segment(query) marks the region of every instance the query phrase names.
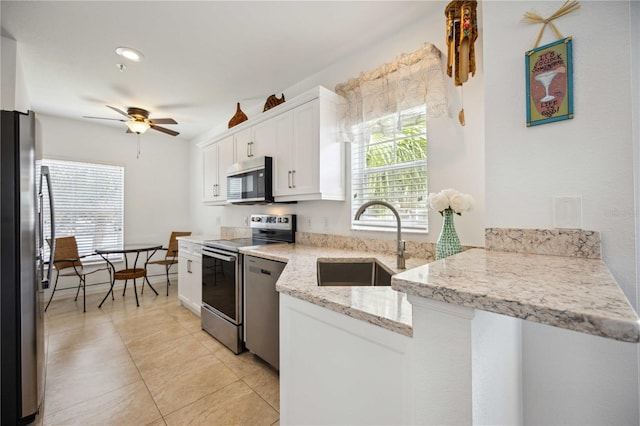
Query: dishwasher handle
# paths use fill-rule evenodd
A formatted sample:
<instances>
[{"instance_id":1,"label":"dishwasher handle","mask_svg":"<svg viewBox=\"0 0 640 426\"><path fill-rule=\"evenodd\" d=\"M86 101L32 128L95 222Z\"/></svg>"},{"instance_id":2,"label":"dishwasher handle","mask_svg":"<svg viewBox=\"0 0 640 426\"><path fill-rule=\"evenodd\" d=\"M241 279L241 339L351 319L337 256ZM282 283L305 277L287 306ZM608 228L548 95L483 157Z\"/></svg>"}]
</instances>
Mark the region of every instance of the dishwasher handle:
<instances>
[{"instance_id":1,"label":"dishwasher handle","mask_svg":"<svg viewBox=\"0 0 640 426\"><path fill-rule=\"evenodd\" d=\"M257 266L248 266L247 268L248 272L264 275L271 276L275 274L276 274L276 272L271 270L262 268Z\"/></svg>"}]
</instances>

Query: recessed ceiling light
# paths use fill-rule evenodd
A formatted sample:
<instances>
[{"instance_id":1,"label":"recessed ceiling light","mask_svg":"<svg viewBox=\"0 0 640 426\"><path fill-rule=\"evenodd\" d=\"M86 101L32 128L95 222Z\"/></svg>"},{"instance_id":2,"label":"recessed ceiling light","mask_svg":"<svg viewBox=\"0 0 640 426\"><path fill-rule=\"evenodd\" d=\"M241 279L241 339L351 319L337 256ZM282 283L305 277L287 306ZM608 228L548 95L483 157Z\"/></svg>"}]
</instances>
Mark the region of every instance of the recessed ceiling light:
<instances>
[{"instance_id":1,"label":"recessed ceiling light","mask_svg":"<svg viewBox=\"0 0 640 426\"><path fill-rule=\"evenodd\" d=\"M141 52L131 48L125 47L118 47L116 50L116 54L135 62L139 62L143 60L144 56Z\"/></svg>"}]
</instances>

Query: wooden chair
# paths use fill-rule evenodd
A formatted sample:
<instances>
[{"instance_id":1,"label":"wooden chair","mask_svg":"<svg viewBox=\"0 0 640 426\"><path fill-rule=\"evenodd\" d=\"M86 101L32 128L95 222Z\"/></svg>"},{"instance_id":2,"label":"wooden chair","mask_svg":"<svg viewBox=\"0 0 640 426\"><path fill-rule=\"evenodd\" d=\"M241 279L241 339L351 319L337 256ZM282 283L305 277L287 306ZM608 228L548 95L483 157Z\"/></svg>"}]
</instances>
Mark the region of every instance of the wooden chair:
<instances>
[{"instance_id":1,"label":"wooden chair","mask_svg":"<svg viewBox=\"0 0 640 426\"><path fill-rule=\"evenodd\" d=\"M86 312L86 294L85 290L86 276L102 270L108 270L111 278L111 271L106 265L84 266L81 261L81 259L88 256L79 256L75 236L65 237L56 238L55 251L53 255L54 268L56 269L56 277L53 289L49 300L45 308L46 311L55 293L59 277L76 276L80 279L75 299L76 302L81 287L83 291L83 312ZM51 248L51 240L47 238L47 242Z\"/></svg>"},{"instance_id":2,"label":"wooden chair","mask_svg":"<svg viewBox=\"0 0 640 426\"><path fill-rule=\"evenodd\" d=\"M164 259L152 261L148 261L147 265L153 264L164 265L165 267L167 283L167 288L166 292L168 297L168 289L170 284L169 275L169 271L171 266L178 263L178 244L177 237L190 236L192 232L178 232L174 231L171 234L168 247L160 249L166 251L166 254ZM148 279L146 276L145 278L148 284ZM144 281L143 284L144 287Z\"/></svg>"}]
</instances>

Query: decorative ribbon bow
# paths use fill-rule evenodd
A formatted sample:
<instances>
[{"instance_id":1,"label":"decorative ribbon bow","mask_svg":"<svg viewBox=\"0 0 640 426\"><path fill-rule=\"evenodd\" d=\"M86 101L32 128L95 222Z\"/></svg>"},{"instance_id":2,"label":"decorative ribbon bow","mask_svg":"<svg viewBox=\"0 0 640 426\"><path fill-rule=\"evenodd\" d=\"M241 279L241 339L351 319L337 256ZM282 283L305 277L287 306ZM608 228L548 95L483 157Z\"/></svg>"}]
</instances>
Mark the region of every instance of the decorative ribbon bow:
<instances>
[{"instance_id":1,"label":"decorative ribbon bow","mask_svg":"<svg viewBox=\"0 0 640 426\"><path fill-rule=\"evenodd\" d=\"M558 39L563 39L562 35L552 21L555 19L572 12L580 8L580 4L575 0L567 0L556 12L547 18L544 18L536 12L526 12L523 18L523 22L530 24L536 24L540 23L544 24L539 32L533 47L535 49L539 43L546 26L549 25Z\"/></svg>"}]
</instances>

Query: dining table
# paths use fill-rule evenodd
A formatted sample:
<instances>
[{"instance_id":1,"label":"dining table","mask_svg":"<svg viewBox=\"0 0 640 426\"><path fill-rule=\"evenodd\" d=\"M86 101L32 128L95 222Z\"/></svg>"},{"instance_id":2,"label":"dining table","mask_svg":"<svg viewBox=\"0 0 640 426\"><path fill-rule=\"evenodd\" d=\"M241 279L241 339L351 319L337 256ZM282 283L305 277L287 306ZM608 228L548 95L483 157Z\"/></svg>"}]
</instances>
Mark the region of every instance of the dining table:
<instances>
[{"instance_id":1,"label":"dining table","mask_svg":"<svg viewBox=\"0 0 640 426\"><path fill-rule=\"evenodd\" d=\"M114 298L113 291L116 280L125 280L123 295L125 295L127 282L129 280L133 280L135 298L137 307L139 302L136 285L136 279L141 278L146 278L147 270L147 264L149 260L158 250L162 248L162 244L148 243L140 243L136 244L127 244L117 247L108 247L98 248L94 251L101 256L107 263L110 269L112 270L110 288L109 290L99 305L100 309L110 293L113 301ZM117 269L109 256L122 254L124 258L124 269ZM136 254L130 267L129 255ZM147 280L149 286L156 295L159 294ZM142 260L145 264L138 265ZM140 256L144 253L146 255Z\"/></svg>"}]
</instances>

